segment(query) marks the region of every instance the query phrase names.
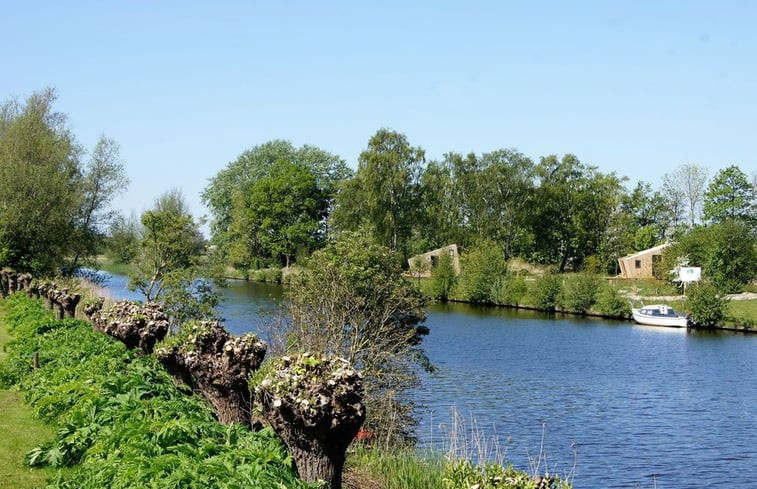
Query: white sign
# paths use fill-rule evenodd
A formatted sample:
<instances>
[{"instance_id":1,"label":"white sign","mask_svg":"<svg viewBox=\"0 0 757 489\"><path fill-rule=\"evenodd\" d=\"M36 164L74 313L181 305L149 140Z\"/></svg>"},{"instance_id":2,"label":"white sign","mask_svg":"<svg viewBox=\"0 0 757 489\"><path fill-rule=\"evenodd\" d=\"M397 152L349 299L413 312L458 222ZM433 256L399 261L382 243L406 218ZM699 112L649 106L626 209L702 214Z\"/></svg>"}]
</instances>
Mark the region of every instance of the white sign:
<instances>
[{"instance_id":1,"label":"white sign","mask_svg":"<svg viewBox=\"0 0 757 489\"><path fill-rule=\"evenodd\" d=\"M697 282L701 280L701 267L681 267L679 273L680 281L685 283L688 282Z\"/></svg>"}]
</instances>

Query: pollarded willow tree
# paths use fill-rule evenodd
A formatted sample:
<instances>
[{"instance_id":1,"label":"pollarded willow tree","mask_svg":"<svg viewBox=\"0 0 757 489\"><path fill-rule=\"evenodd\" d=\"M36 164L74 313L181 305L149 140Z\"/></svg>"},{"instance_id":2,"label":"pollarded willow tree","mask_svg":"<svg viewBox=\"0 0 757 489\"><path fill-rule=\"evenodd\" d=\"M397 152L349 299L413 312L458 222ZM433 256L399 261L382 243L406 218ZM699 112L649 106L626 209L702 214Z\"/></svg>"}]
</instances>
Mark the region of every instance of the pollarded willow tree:
<instances>
[{"instance_id":1,"label":"pollarded willow tree","mask_svg":"<svg viewBox=\"0 0 757 489\"><path fill-rule=\"evenodd\" d=\"M363 373L368 417L365 425L383 441L405 438L412 430L412 405L407 391L418 383L418 368L431 368L420 343L429 330L422 324L425 318L423 299L414 287L402 276L397 255L385 246L375 244L369 237L356 233L345 233L312 255L303 271L292 279L288 309L289 323L285 338L291 350L335 355L345 359Z\"/></svg>"}]
</instances>

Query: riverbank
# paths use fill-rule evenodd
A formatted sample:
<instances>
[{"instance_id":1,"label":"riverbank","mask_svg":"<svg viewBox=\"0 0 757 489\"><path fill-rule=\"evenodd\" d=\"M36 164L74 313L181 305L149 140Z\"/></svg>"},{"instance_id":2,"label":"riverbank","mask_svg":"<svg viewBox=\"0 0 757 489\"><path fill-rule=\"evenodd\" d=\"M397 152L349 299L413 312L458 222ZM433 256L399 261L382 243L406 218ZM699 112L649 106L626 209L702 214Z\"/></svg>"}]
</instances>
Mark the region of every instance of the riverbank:
<instances>
[{"instance_id":1,"label":"riverbank","mask_svg":"<svg viewBox=\"0 0 757 489\"><path fill-rule=\"evenodd\" d=\"M447 298L449 302L497 307L579 317L590 317L634 322L631 316L631 304L667 304L680 313L687 312L687 297L677 293L676 288L664 281L652 280L641 281L594 277L581 274L565 274L556 276L552 284L546 287L538 283L539 277L517 277L507 279L519 283L511 288L521 287L516 295L507 290L509 285L495 284L491 286L495 292L483 300L471 300L465 297L466 292L459 282L450 290ZM757 293L746 292L739 294L729 294L725 321L718 325L700 329L757 334ZM430 299L435 296L433 278L413 277L412 281L421 293ZM538 301L548 304L548 308L535 305ZM548 299L544 299L544 288L548 288ZM497 296L497 287L506 291ZM565 303L570 303L572 307L565 307ZM566 300L565 295L571 295Z\"/></svg>"}]
</instances>

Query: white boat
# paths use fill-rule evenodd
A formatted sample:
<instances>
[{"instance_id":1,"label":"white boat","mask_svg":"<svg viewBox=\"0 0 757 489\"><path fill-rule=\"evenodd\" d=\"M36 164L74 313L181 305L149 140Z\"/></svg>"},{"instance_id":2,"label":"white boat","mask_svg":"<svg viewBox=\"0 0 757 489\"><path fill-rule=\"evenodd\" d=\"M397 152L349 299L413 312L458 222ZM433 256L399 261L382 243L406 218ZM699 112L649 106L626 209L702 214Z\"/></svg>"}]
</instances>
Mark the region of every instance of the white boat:
<instances>
[{"instance_id":1,"label":"white boat","mask_svg":"<svg viewBox=\"0 0 757 489\"><path fill-rule=\"evenodd\" d=\"M656 305L644 305L640 308L632 308L632 315L634 320L639 324L657 326L680 327L688 327L688 318L678 314L669 306L661 304Z\"/></svg>"}]
</instances>

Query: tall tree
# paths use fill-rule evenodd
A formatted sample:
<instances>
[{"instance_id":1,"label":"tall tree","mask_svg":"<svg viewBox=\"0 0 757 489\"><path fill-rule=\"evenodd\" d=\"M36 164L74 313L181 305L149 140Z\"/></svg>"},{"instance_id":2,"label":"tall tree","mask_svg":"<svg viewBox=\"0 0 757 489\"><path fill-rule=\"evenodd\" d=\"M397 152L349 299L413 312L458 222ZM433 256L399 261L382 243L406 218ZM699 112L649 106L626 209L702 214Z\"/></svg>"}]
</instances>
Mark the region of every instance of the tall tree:
<instances>
[{"instance_id":1,"label":"tall tree","mask_svg":"<svg viewBox=\"0 0 757 489\"><path fill-rule=\"evenodd\" d=\"M148 301L154 301L161 297L167 284L166 278L172 273L188 269L195 265L203 249L203 239L198 226L189 212L183 196L179 190L175 189L165 193L157 199L153 208L144 212L141 218L143 233L140 252L135 273L131 276L132 286L144 294Z\"/></svg>"},{"instance_id":2,"label":"tall tree","mask_svg":"<svg viewBox=\"0 0 757 489\"><path fill-rule=\"evenodd\" d=\"M735 219L750 222L757 221L757 193L745 174L737 166L733 165L719 171L715 176L708 187L705 196L703 211L704 218L711 222L722 222Z\"/></svg>"},{"instance_id":3,"label":"tall tree","mask_svg":"<svg viewBox=\"0 0 757 489\"><path fill-rule=\"evenodd\" d=\"M626 251L639 251L651 247L665 239L670 223L670 216L666 200L660 191L653 191L650 183L639 181L630 193L622 197L620 206L625 218L624 237Z\"/></svg>"},{"instance_id":4,"label":"tall tree","mask_svg":"<svg viewBox=\"0 0 757 489\"><path fill-rule=\"evenodd\" d=\"M368 147L360 154L358 169L354 178L337 195L337 206L334 219L335 224L344 229L354 230L361 226L366 226L377 241L393 250L401 252L406 259L409 253L409 243L414 227L419 221L420 190L419 181L425 154L421 147L411 147L405 135L388 129L381 129L368 141Z\"/></svg>"},{"instance_id":5,"label":"tall tree","mask_svg":"<svg viewBox=\"0 0 757 489\"><path fill-rule=\"evenodd\" d=\"M507 260L515 252L522 251L522 246L517 246L525 239L528 210L533 204L535 168L531 160L513 149L503 149L482 155L481 160L482 171L478 175L480 184L478 194L484 200L480 210L482 214L478 216L481 222L480 227L486 238L492 239L499 244Z\"/></svg>"},{"instance_id":6,"label":"tall tree","mask_svg":"<svg viewBox=\"0 0 757 489\"><path fill-rule=\"evenodd\" d=\"M136 214L133 212L127 217L122 214L117 214L110 223L108 235L106 242L106 255L116 263L125 264L129 263L138 255L142 230L140 221Z\"/></svg>"},{"instance_id":7,"label":"tall tree","mask_svg":"<svg viewBox=\"0 0 757 489\"><path fill-rule=\"evenodd\" d=\"M72 268L76 269L80 263L80 258L94 255L104 238L106 229L116 216L115 212L109 207L113 198L127 188L129 181L126 175L120 153L119 145L114 140L101 136L96 144L84 169L84 173L81 180L82 200L76 216L76 227L77 231L73 244L73 251Z\"/></svg>"},{"instance_id":8,"label":"tall tree","mask_svg":"<svg viewBox=\"0 0 757 489\"><path fill-rule=\"evenodd\" d=\"M218 246L224 255L231 246L244 246L239 243L234 244L231 229L234 213L240 212L239 206L245 206L245 200L239 195L249 195L252 187L258 180L267 176L276 161L285 161L307 168L314 176L319 189L326 195L331 207L338 183L352 175L351 171L342 159L317 147L305 145L296 149L289 141L274 140L254 147L244 152L211 179L202 194L202 201L210 208L211 220L210 225L212 242Z\"/></svg>"},{"instance_id":9,"label":"tall tree","mask_svg":"<svg viewBox=\"0 0 757 489\"><path fill-rule=\"evenodd\" d=\"M54 111L53 106L56 96L52 88L31 95L23 105L13 101L4 103L0 108L0 265L9 266L43 275L53 272L71 250L74 218L81 204L79 158L81 151L73 135L67 127L65 115Z\"/></svg>"},{"instance_id":10,"label":"tall tree","mask_svg":"<svg viewBox=\"0 0 757 489\"><path fill-rule=\"evenodd\" d=\"M289 266L291 259L298 250L312 251L324 238L322 231L322 224L327 212L328 200L324 191L318 186L316 178L308 168L280 159L270 169L267 175L254 183L248 195L240 195L232 217L231 229L234 242L233 257L236 263L248 262L252 257L249 251L256 250L258 254L279 258L283 258L285 266Z\"/></svg>"},{"instance_id":11,"label":"tall tree","mask_svg":"<svg viewBox=\"0 0 757 489\"><path fill-rule=\"evenodd\" d=\"M614 212L618 205L621 192L621 180L614 174L601 174L596 167L584 165L573 155L568 154L559 159L554 155L542 158L536 169L539 181L531 217L531 228L534 235L534 258L545 263L558 263L560 272L564 271L569 263L576 268L582 266L584 259L599 252Z\"/></svg>"},{"instance_id":12,"label":"tall tree","mask_svg":"<svg viewBox=\"0 0 757 489\"><path fill-rule=\"evenodd\" d=\"M670 189L675 189L674 195L682 197L684 205L688 211L690 226L694 226L699 218L708 176L706 168L695 164L684 164L676 169L673 173L664 175L664 186Z\"/></svg>"},{"instance_id":13,"label":"tall tree","mask_svg":"<svg viewBox=\"0 0 757 489\"><path fill-rule=\"evenodd\" d=\"M455 183L451 168L446 161L430 161L420 177L420 184L422 213L413 246L413 252L420 253L452 243L462 244L463 239L463 223L461 213L455 197Z\"/></svg>"}]
</instances>

